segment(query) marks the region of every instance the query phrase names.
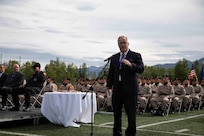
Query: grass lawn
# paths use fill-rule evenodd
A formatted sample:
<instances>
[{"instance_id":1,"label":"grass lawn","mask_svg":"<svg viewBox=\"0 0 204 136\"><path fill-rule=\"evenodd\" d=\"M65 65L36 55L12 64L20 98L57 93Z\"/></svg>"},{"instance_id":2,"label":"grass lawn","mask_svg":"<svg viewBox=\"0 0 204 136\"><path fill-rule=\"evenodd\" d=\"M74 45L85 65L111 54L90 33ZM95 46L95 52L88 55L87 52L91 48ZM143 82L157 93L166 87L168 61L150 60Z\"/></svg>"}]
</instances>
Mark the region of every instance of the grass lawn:
<instances>
[{"instance_id":1,"label":"grass lawn","mask_svg":"<svg viewBox=\"0 0 204 136\"><path fill-rule=\"evenodd\" d=\"M168 116L160 117L162 116L153 116L149 113L145 113L144 115L137 115L137 136L204 136L204 109L199 111L194 111L171 114ZM33 135L37 136L41 135L46 136L90 136L91 130L90 124L81 124L81 127L77 128L73 127L64 127L60 125L56 125L51 123L45 119L41 119L40 124L36 126L32 125L32 120L20 121L11 122L0 124L0 136L18 136L16 135L26 136ZM113 114L102 114L96 113L94 121L93 134L95 136L111 136L112 132L113 120ZM123 123L123 135L127 126L127 118L124 112L123 114L123 120L122 125ZM7 132L13 132L10 134Z\"/></svg>"}]
</instances>

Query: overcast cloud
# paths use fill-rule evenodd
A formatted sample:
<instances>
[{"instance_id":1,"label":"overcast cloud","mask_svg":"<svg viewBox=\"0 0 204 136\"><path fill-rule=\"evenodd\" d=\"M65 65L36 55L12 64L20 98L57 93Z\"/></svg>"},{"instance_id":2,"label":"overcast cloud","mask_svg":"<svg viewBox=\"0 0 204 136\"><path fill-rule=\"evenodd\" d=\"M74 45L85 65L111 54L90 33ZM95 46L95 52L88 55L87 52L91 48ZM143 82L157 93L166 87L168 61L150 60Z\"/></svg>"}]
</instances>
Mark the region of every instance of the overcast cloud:
<instances>
[{"instance_id":1,"label":"overcast cloud","mask_svg":"<svg viewBox=\"0 0 204 136\"><path fill-rule=\"evenodd\" d=\"M142 53L144 64L149 66L157 64L170 63L174 63L183 58L193 61L204 57L204 0L130 0L126 1L122 0L30 0L0 0L0 52L2 55L2 60L5 61L21 58L21 62L32 61L39 61L43 65L48 64L50 60L54 60L58 57L68 64L73 63L78 66L85 62L88 65L102 66L105 64L104 59L119 51L117 43L117 37L121 35L126 35L129 39L131 50Z\"/></svg>"}]
</instances>

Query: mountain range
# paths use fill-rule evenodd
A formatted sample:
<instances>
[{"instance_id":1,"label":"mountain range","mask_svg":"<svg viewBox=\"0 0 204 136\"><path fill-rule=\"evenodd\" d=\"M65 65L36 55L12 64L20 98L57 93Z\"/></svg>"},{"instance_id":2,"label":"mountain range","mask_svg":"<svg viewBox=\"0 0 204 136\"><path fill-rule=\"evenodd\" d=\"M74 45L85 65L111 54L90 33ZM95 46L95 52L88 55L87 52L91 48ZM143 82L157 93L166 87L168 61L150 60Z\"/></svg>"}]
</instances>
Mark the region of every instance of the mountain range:
<instances>
[{"instance_id":1,"label":"mountain range","mask_svg":"<svg viewBox=\"0 0 204 136\"><path fill-rule=\"evenodd\" d=\"M177 63L172 63L160 64L152 65L155 67L163 68L167 69L175 67L175 65L178 63L176 62ZM92 73L96 73L97 76L102 70L103 70L104 66L97 67L95 66L90 66L89 68L89 72ZM187 60L188 65L189 69L190 69L192 65L194 62L195 61L191 61ZM200 65L204 63L204 58L199 59L198 61Z\"/></svg>"}]
</instances>

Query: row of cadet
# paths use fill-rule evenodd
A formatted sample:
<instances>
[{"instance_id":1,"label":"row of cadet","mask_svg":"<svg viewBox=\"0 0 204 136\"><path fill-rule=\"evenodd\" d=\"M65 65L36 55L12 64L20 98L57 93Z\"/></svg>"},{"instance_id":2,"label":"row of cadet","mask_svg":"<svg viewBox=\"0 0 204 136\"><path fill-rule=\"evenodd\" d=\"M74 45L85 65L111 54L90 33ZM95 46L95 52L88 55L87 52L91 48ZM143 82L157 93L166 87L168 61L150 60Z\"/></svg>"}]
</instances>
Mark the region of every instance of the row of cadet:
<instances>
[{"instance_id":1,"label":"row of cadet","mask_svg":"<svg viewBox=\"0 0 204 136\"><path fill-rule=\"evenodd\" d=\"M25 111L29 111L33 108L37 106L40 106L45 92L85 92L93 90L97 95L97 105L98 109L103 106L105 109L106 107L108 111L112 111L112 107L111 96L112 93L111 90L106 90L106 79L104 78L100 78L96 80L91 80L82 78L78 79L75 85L72 85L69 78L66 77L62 79L62 83L58 87L55 83L53 79L42 72L40 68L41 68L40 63L35 63L32 67L34 71L33 75L28 80L28 81L25 80L23 75L20 71L20 67L19 64L14 64L13 67L13 72L10 74L5 73L5 66L2 64L0 64L0 99L1 101L0 106L1 110L18 111L22 108L24 112ZM35 95L38 95L37 100L36 102L36 99ZM11 105L11 107L8 106Z\"/></svg>"},{"instance_id":2,"label":"row of cadet","mask_svg":"<svg viewBox=\"0 0 204 136\"><path fill-rule=\"evenodd\" d=\"M164 116L166 114L178 112L184 111L183 112L192 110L196 109L201 110L199 109L204 108L204 79L202 79L199 83L195 78L188 80L190 79L185 79L184 81L180 81L177 77L175 80L170 81L168 77L169 76L163 76L162 78L158 77L152 78L151 79L141 78L138 79L139 83L138 102L138 110L139 114L143 114L143 113L148 111L152 113L154 115L160 115Z\"/></svg>"}]
</instances>

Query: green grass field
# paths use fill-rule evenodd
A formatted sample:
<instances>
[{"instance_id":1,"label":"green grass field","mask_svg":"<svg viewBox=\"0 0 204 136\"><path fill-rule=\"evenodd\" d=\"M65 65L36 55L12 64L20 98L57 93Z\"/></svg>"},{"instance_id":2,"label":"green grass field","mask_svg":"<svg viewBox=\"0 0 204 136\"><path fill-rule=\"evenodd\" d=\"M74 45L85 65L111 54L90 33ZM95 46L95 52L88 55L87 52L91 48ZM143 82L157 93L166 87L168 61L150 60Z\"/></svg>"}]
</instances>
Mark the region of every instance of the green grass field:
<instances>
[{"instance_id":1,"label":"green grass field","mask_svg":"<svg viewBox=\"0 0 204 136\"><path fill-rule=\"evenodd\" d=\"M145 113L144 115L137 115L137 136L204 136L204 109L199 111L194 111L177 113L162 117L163 116L153 116L149 113ZM81 124L81 127L77 128L73 127L68 127L66 128L60 125L56 125L49 122L45 119L41 119L40 124L36 126L32 125L32 120L23 121L19 121L0 124L0 136L20 136L18 135L25 136L64 136L90 136L91 130L90 124ZM96 113L94 117L93 132L93 136L112 136L113 116L112 114L106 114ZM123 123L122 121L123 135L127 125L127 118L124 112L123 114Z\"/></svg>"}]
</instances>

